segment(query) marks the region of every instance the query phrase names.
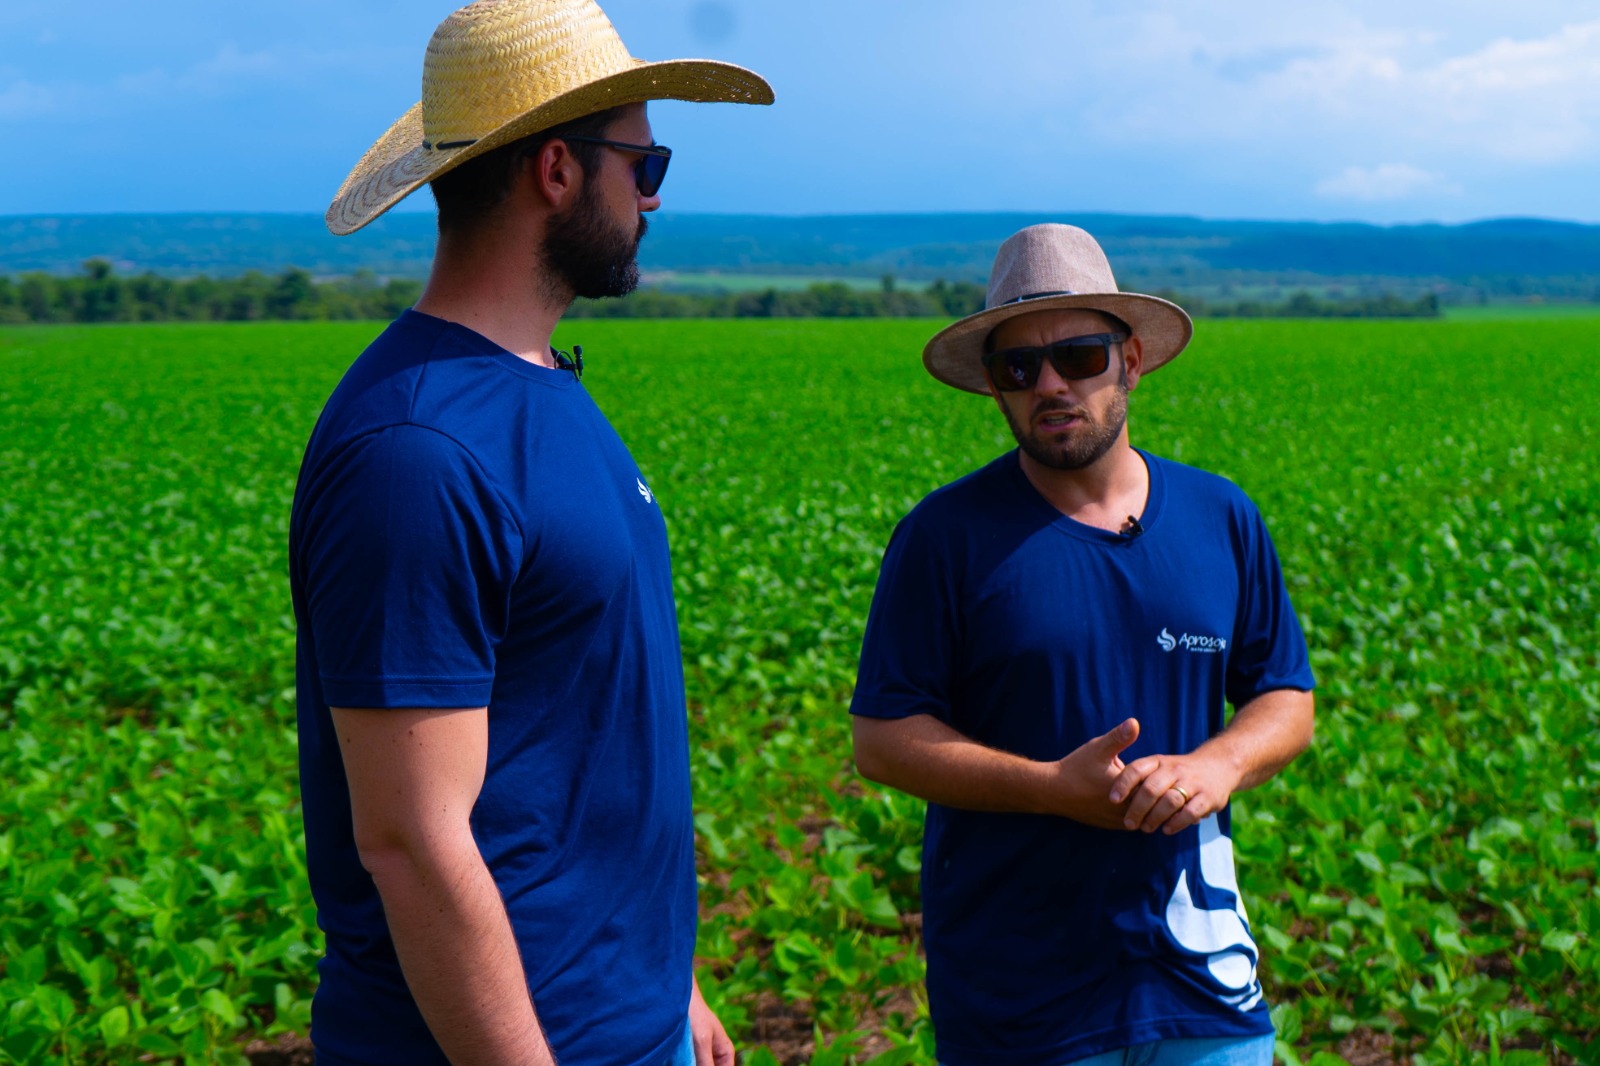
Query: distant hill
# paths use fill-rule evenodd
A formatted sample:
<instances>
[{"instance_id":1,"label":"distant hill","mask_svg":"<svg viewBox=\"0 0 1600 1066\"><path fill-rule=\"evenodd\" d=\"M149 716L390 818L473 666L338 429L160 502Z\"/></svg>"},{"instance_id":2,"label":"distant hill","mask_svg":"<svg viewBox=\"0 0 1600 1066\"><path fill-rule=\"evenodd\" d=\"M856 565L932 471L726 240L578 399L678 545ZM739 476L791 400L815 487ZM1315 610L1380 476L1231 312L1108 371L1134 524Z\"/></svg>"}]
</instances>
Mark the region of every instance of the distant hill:
<instances>
[{"instance_id":1,"label":"distant hill","mask_svg":"<svg viewBox=\"0 0 1600 1066\"><path fill-rule=\"evenodd\" d=\"M433 216L393 214L379 220L356 237L339 239L328 233L320 216L309 214L117 214L49 216L0 216L0 275L37 271L75 273L87 258L108 258L119 273L150 272L171 276L234 276L253 269L273 274L293 265L324 275L352 274L364 268L386 276L423 277L434 248Z\"/></svg>"},{"instance_id":2,"label":"distant hill","mask_svg":"<svg viewBox=\"0 0 1600 1066\"><path fill-rule=\"evenodd\" d=\"M1404 292L1430 288L1459 296L1468 290L1497 296L1539 293L1570 299L1600 299L1600 226L1532 219L1504 219L1457 225L1379 225L1205 220L1191 217L1018 213L826 216L807 217L661 214L654 217L640 259L647 273L792 275L984 281L996 248L1007 235L1034 221L1061 221L1081 225L1100 238L1124 287L1171 288L1192 292L1316 286ZM434 226L431 213L390 213L352 237L334 238L315 214L175 214L0 217L0 274L76 272L91 256L110 259L119 273L232 276L252 269L274 274L295 265L323 277L370 271L381 277L422 277L433 250Z\"/></svg>"}]
</instances>

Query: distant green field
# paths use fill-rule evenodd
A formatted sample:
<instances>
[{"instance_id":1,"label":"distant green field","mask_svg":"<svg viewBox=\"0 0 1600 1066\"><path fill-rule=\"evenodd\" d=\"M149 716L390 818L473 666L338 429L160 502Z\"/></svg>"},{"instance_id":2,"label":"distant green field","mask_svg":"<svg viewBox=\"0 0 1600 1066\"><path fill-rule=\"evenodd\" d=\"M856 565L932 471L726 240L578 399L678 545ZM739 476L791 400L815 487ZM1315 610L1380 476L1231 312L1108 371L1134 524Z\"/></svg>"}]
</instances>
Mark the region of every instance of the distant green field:
<instances>
[{"instance_id":1,"label":"distant green field","mask_svg":"<svg viewBox=\"0 0 1600 1066\"><path fill-rule=\"evenodd\" d=\"M1594 322L1600 319L1600 307L1593 303L1525 303L1479 306L1448 307L1444 312L1445 317L1454 321L1464 322L1481 322L1531 319L1542 320L1556 319Z\"/></svg>"},{"instance_id":2,"label":"distant green field","mask_svg":"<svg viewBox=\"0 0 1600 1066\"><path fill-rule=\"evenodd\" d=\"M701 273L665 271L645 274L644 283L669 292L726 292L733 293L758 292L773 289L783 291L804 289L816 284L839 283L854 289L868 290L877 289L882 285L881 277L836 275ZM896 279L895 284L897 288L919 291L927 287L928 282Z\"/></svg>"},{"instance_id":3,"label":"distant green field","mask_svg":"<svg viewBox=\"0 0 1600 1066\"><path fill-rule=\"evenodd\" d=\"M1600 461L1599 316L1409 322L1203 321L1191 352L1140 384L1130 416L1137 443L1239 481L1269 518L1321 681L1317 742L1279 778L1236 804L1237 855L1286 1061L1600 1062L1600 840ZM288 511L301 450L324 398L376 324L0 329L0 1062L237 1061L248 1035L306 1029L320 941L304 879L294 750L293 629L284 562ZM752 1063L931 1063L918 951L920 803L861 783L850 767L846 704L879 558L893 525L925 492L974 468L1010 444L991 402L934 384L917 360L933 321L574 322L557 340L584 344L588 385L634 451L670 523L690 707L701 878L700 980Z\"/></svg>"}]
</instances>

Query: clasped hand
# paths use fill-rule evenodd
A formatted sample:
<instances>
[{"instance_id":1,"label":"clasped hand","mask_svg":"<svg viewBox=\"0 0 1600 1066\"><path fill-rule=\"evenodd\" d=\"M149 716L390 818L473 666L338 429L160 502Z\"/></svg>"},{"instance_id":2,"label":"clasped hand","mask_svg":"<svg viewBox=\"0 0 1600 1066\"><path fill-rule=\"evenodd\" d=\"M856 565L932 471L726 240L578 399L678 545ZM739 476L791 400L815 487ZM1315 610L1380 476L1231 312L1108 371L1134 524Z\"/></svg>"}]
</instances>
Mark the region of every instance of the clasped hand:
<instances>
[{"instance_id":1,"label":"clasped hand","mask_svg":"<svg viewBox=\"0 0 1600 1066\"><path fill-rule=\"evenodd\" d=\"M1086 824L1105 829L1140 830L1149 834L1159 829L1169 835L1182 831L1225 806L1239 781L1237 773L1223 760L1206 753L1204 748L1187 755L1150 755L1125 764L1119 754L1138 740L1138 720L1129 718L1108 733L1090 740L1057 762L1061 791L1060 813Z\"/></svg>"}]
</instances>

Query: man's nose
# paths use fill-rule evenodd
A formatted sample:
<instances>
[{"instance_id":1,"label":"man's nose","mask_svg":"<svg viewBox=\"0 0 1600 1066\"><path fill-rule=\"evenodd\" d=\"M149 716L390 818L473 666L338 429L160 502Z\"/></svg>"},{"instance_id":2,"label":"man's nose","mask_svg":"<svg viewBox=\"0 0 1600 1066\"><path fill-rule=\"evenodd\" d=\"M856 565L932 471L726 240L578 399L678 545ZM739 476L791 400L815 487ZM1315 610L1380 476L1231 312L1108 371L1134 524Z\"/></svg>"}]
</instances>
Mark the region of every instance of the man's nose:
<instances>
[{"instance_id":1,"label":"man's nose","mask_svg":"<svg viewBox=\"0 0 1600 1066\"><path fill-rule=\"evenodd\" d=\"M642 196L638 196L638 210L642 213L655 211L661 206L661 199L659 192L648 197Z\"/></svg>"},{"instance_id":2,"label":"man's nose","mask_svg":"<svg viewBox=\"0 0 1600 1066\"><path fill-rule=\"evenodd\" d=\"M1052 395L1071 394L1073 383L1059 375L1049 359L1043 359L1039 374L1034 386L1034 391L1039 394Z\"/></svg>"}]
</instances>

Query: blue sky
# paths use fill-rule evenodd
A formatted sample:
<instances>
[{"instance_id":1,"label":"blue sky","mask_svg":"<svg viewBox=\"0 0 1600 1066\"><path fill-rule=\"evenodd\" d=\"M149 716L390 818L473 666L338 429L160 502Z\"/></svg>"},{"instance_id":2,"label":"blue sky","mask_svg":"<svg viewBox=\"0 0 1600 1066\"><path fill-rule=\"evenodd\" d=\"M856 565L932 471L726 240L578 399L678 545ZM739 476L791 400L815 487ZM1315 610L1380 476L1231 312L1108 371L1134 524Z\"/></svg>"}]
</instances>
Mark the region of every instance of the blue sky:
<instances>
[{"instance_id":1,"label":"blue sky","mask_svg":"<svg viewBox=\"0 0 1600 1066\"><path fill-rule=\"evenodd\" d=\"M1600 6L1579 0L1333 0L1312 5L1269 0L807 0L611 0L603 5L633 53L646 60L709 55L754 67L775 85L774 108L659 103L651 108L658 139L676 151L665 210L771 213L1028 210L1192 214L1216 218L1459 220L1514 215L1600 221ZM299 0L236 4L88 0L82 3L0 5L0 137L7 146L0 214L244 210L321 212L357 157L418 95L423 46L451 3ZM425 193L402 208L429 209Z\"/></svg>"}]
</instances>

